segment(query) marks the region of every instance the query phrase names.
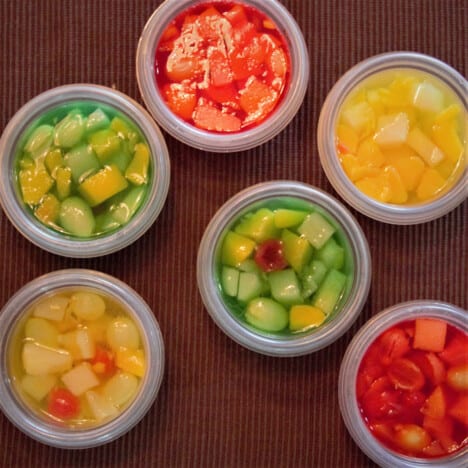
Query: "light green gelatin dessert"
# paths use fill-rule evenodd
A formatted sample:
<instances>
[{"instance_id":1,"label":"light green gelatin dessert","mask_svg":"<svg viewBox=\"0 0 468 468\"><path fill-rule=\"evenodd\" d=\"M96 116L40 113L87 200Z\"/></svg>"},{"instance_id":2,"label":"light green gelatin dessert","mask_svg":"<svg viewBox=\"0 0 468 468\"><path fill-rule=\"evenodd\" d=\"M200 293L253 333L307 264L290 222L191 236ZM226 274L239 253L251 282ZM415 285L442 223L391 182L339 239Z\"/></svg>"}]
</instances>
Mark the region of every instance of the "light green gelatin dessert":
<instances>
[{"instance_id":1,"label":"light green gelatin dessert","mask_svg":"<svg viewBox=\"0 0 468 468\"><path fill-rule=\"evenodd\" d=\"M353 283L354 259L348 239L340 224L325 210L307 201L290 197L281 197L257 203L242 213L223 234L217 248L217 281L223 300L233 315L255 330L281 336L309 332L320 327L340 311L341 306L345 302Z\"/></svg>"},{"instance_id":2,"label":"light green gelatin dessert","mask_svg":"<svg viewBox=\"0 0 468 468\"><path fill-rule=\"evenodd\" d=\"M90 101L76 101L54 108L43 114L24 132L17 147L16 166L16 176L20 194L25 205L38 220L49 228L76 238L92 238L113 232L128 223L137 212L145 199L152 180L152 169L150 147L141 131L128 117L110 106Z\"/></svg>"}]
</instances>

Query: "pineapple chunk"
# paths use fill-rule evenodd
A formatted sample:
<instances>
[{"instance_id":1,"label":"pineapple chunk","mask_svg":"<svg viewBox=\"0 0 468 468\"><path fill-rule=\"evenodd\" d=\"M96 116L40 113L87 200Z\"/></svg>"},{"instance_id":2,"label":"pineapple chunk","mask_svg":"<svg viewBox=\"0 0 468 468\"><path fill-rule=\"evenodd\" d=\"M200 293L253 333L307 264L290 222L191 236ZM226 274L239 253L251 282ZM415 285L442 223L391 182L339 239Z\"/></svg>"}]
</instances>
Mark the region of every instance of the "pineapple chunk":
<instances>
[{"instance_id":1,"label":"pineapple chunk","mask_svg":"<svg viewBox=\"0 0 468 468\"><path fill-rule=\"evenodd\" d=\"M374 136L374 141L379 145L383 147L404 144L408 136L409 126L409 119L406 113L401 112L397 114L379 116L377 125L377 129Z\"/></svg>"},{"instance_id":2,"label":"pineapple chunk","mask_svg":"<svg viewBox=\"0 0 468 468\"><path fill-rule=\"evenodd\" d=\"M104 300L97 294L89 292L78 292L72 295L70 305L72 312L79 318L85 320L95 320L104 315L106 307Z\"/></svg>"},{"instance_id":3,"label":"pineapple chunk","mask_svg":"<svg viewBox=\"0 0 468 468\"><path fill-rule=\"evenodd\" d=\"M413 105L417 108L422 111L439 112L443 109L444 105L444 97L442 92L436 87L427 81L422 81L415 89L413 97Z\"/></svg>"},{"instance_id":4,"label":"pineapple chunk","mask_svg":"<svg viewBox=\"0 0 468 468\"><path fill-rule=\"evenodd\" d=\"M126 170L125 175L126 179L133 183L135 185L141 185L147 183L148 177L148 173L150 158L150 151L147 145L143 143L139 143L135 145L133 158Z\"/></svg>"},{"instance_id":5,"label":"pineapple chunk","mask_svg":"<svg viewBox=\"0 0 468 468\"><path fill-rule=\"evenodd\" d=\"M21 381L21 388L30 396L35 400L39 402L46 396L55 385L57 381L57 377L53 375L39 375L35 376L31 375L25 375Z\"/></svg>"},{"instance_id":6,"label":"pineapple chunk","mask_svg":"<svg viewBox=\"0 0 468 468\"><path fill-rule=\"evenodd\" d=\"M72 170L68 167L59 167L56 171L55 175L57 194L59 199L63 200L71 195Z\"/></svg>"},{"instance_id":7,"label":"pineapple chunk","mask_svg":"<svg viewBox=\"0 0 468 468\"><path fill-rule=\"evenodd\" d=\"M421 156L426 163L431 167L435 166L441 162L444 159L445 155L419 128L415 127L409 132L407 142L409 146Z\"/></svg>"},{"instance_id":8,"label":"pineapple chunk","mask_svg":"<svg viewBox=\"0 0 468 468\"><path fill-rule=\"evenodd\" d=\"M373 108L365 101L347 107L342 112L342 118L344 123L350 127L361 137L369 135L374 127L375 123L375 114Z\"/></svg>"},{"instance_id":9,"label":"pineapple chunk","mask_svg":"<svg viewBox=\"0 0 468 468\"><path fill-rule=\"evenodd\" d=\"M35 306L33 314L35 317L39 317L58 322L64 319L65 311L68 306L69 302L68 298L63 296L57 295L56 296L44 299L40 303Z\"/></svg>"},{"instance_id":10,"label":"pineapple chunk","mask_svg":"<svg viewBox=\"0 0 468 468\"><path fill-rule=\"evenodd\" d=\"M119 407L129 401L136 393L138 386L138 378L132 374L127 372L119 372L109 379L103 386L102 391L102 395L117 407Z\"/></svg>"},{"instance_id":11,"label":"pineapple chunk","mask_svg":"<svg viewBox=\"0 0 468 468\"><path fill-rule=\"evenodd\" d=\"M122 370L130 373L139 377L143 377L145 373L146 367L145 355L142 349L132 350L122 347L121 347L116 351L115 360L116 366Z\"/></svg>"},{"instance_id":12,"label":"pineapple chunk","mask_svg":"<svg viewBox=\"0 0 468 468\"><path fill-rule=\"evenodd\" d=\"M91 411L93 418L98 421L101 421L109 417L115 416L118 412L118 409L107 399L97 392L92 390L88 390L85 394L86 401Z\"/></svg>"},{"instance_id":13,"label":"pineapple chunk","mask_svg":"<svg viewBox=\"0 0 468 468\"><path fill-rule=\"evenodd\" d=\"M61 376L61 379L70 392L77 396L81 395L100 384L99 380L93 371L89 363L83 362Z\"/></svg>"},{"instance_id":14,"label":"pineapple chunk","mask_svg":"<svg viewBox=\"0 0 468 468\"><path fill-rule=\"evenodd\" d=\"M112 350L117 351L120 347L124 347L133 350L139 349L140 339L138 330L133 321L125 317L120 317L115 319L110 323L106 333L107 341Z\"/></svg>"},{"instance_id":15,"label":"pineapple chunk","mask_svg":"<svg viewBox=\"0 0 468 468\"><path fill-rule=\"evenodd\" d=\"M46 320L42 318L31 317L26 321L25 328L25 337L31 339L31 340L43 345L55 348L58 347L58 339L59 331L53 324Z\"/></svg>"},{"instance_id":16,"label":"pineapple chunk","mask_svg":"<svg viewBox=\"0 0 468 468\"><path fill-rule=\"evenodd\" d=\"M54 224L57 222L59 215L60 207L60 203L58 199L54 195L49 193L44 196L41 200L39 204L34 211L35 216L42 222L47 225Z\"/></svg>"},{"instance_id":17,"label":"pineapple chunk","mask_svg":"<svg viewBox=\"0 0 468 468\"><path fill-rule=\"evenodd\" d=\"M81 329L74 330L59 336L59 343L70 352L74 360L89 359L93 358L95 354L95 344L90 333L87 329L79 328Z\"/></svg>"},{"instance_id":18,"label":"pineapple chunk","mask_svg":"<svg viewBox=\"0 0 468 468\"><path fill-rule=\"evenodd\" d=\"M57 322L56 326L60 333L64 333L69 331L75 329L79 323L77 319L72 313L70 309L70 307L67 307L65 311L64 318L59 322Z\"/></svg>"},{"instance_id":19,"label":"pineapple chunk","mask_svg":"<svg viewBox=\"0 0 468 468\"><path fill-rule=\"evenodd\" d=\"M59 373L67 371L72 367L72 357L68 351L51 348L35 343L26 343L23 348L22 353L22 360L24 369L27 374L34 376Z\"/></svg>"},{"instance_id":20,"label":"pineapple chunk","mask_svg":"<svg viewBox=\"0 0 468 468\"><path fill-rule=\"evenodd\" d=\"M24 203L34 205L40 202L41 198L50 190L54 182L45 169L40 169L34 170L24 169L19 172L19 180Z\"/></svg>"}]
</instances>

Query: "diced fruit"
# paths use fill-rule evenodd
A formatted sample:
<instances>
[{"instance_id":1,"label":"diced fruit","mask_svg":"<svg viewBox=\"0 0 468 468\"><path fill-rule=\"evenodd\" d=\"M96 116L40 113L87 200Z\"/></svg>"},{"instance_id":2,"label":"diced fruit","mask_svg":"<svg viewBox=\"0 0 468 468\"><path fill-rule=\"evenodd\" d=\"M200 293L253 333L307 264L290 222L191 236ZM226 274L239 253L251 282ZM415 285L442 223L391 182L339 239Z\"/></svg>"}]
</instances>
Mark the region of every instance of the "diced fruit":
<instances>
[{"instance_id":1,"label":"diced fruit","mask_svg":"<svg viewBox=\"0 0 468 468\"><path fill-rule=\"evenodd\" d=\"M55 148L48 151L45 157L44 161L45 167L46 165L47 170L52 177L55 177L56 172L59 167L63 166L64 162L61 150L59 148Z\"/></svg>"},{"instance_id":2,"label":"diced fruit","mask_svg":"<svg viewBox=\"0 0 468 468\"><path fill-rule=\"evenodd\" d=\"M129 401L135 394L138 387L138 381L137 377L130 373L121 371L117 373L104 384L102 391L103 396L108 399L111 403L117 407L120 407Z\"/></svg>"},{"instance_id":3,"label":"diced fruit","mask_svg":"<svg viewBox=\"0 0 468 468\"><path fill-rule=\"evenodd\" d=\"M281 304L288 306L295 304L300 304L303 300L299 281L296 274L292 268L279 271L268 273L268 280L270 287L272 297Z\"/></svg>"},{"instance_id":4,"label":"diced fruit","mask_svg":"<svg viewBox=\"0 0 468 468\"><path fill-rule=\"evenodd\" d=\"M85 201L78 197L73 196L66 199L61 203L59 215L59 223L68 232L79 237L88 237L93 233L95 226L95 219L89 205Z\"/></svg>"},{"instance_id":5,"label":"diced fruit","mask_svg":"<svg viewBox=\"0 0 468 468\"><path fill-rule=\"evenodd\" d=\"M54 145L65 148L71 148L80 142L85 132L85 121L80 113L72 111L55 126Z\"/></svg>"},{"instance_id":6,"label":"diced fruit","mask_svg":"<svg viewBox=\"0 0 468 468\"><path fill-rule=\"evenodd\" d=\"M143 203L146 193L146 188L143 186L132 187L127 193L126 191L124 195L110 210L109 214L111 219L108 220L109 225L106 230L115 228L116 226L112 224L112 220L117 223L117 226L126 224L135 214Z\"/></svg>"},{"instance_id":7,"label":"diced fruit","mask_svg":"<svg viewBox=\"0 0 468 468\"><path fill-rule=\"evenodd\" d=\"M364 140L360 143L358 148L356 154L357 159L360 165L366 168L377 168L383 165L385 161L385 157L380 148L379 145L370 138Z\"/></svg>"},{"instance_id":8,"label":"diced fruit","mask_svg":"<svg viewBox=\"0 0 468 468\"><path fill-rule=\"evenodd\" d=\"M92 368L93 372L99 376L103 376L107 377L111 376L115 372L115 368L114 357L111 351L100 346L96 346L94 355L90 361Z\"/></svg>"},{"instance_id":9,"label":"diced fruit","mask_svg":"<svg viewBox=\"0 0 468 468\"><path fill-rule=\"evenodd\" d=\"M360 137L369 135L375 123L375 114L373 108L366 102L361 102L346 108L342 110L342 116L343 122L353 129Z\"/></svg>"},{"instance_id":10,"label":"diced fruit","mask_svg":"<svg viewBox=\"0 0 468 468\"><path fill-rule=\"evenodd\" d=\"M337 133L338 147L339 151L343 153L356 153L359 141L359 137L355 131L348 125L341 124L337 126L336 135Z\"/></svg>"},{"instance_id":11,"label":"diced fruit","mask_svg":"<svg viewBox=\"0 0 468 468\"><path fill-rule=\"evenodd\" d=\"M115 415L118 414L118 409L106 398L100 394L92 390L88 390L85 394L86 401L89 407L94 418L99 422Z\"/></svg>"},{"instance_id":12,"label":"diced fruit","mask_svg":"<svg viewBox=\"0 0 468 468\"><path fill-rule=\"evenodd\" d=\"M374 141L379 145L383 147L399 145L405 143L408 137L409 125L409 119L406 113L401 112L395 115L384 115L378 118L377 129L374 136Z\"/></svg>"},{"instance_id":13,"label":"diced fruit","mask_svg":"<svg viewBox=\"0 0 468 468\"><path fill-rule=\"evenodd\" d=\"M54 182L45 169L41 170L34 170L24 169L19 172L19 179L23 200L27 204L35 205L39 203L42 198L50 189L53 185Z\"/></svg>"},{"instance_id":14,"label":"diced fruit","mask_svg":"<svg viewBox=\"0 0 468 468\"><path fill-rule=\"evenodd\" d=\"M70 353L74 360L89 359L93 358L95 351L95 345L91 335L87 329L80 328L61 335L58 338L60 344Z\"/></svg>"},{"instance_id":15,"label":"diced fruit","mask_svg":"<svg viewBox=\"0 0 468 468\"><path fill-rule=\"evenodd\" d=\"M341 297L346 283L347 278L344 274L337 270L331 269L328 273L317 291L312 298L312 304L320 309L328 316L333 312Z\"/></svg>"},{"instance_id":16,"label":"diced fruit","mask_svg":"<svg viewBox=\"0 0 468 468\"><path fill-rule=\"evenodd\" d=\"M448 414L463 424L468 427L468 410L467 412L468 404L468 395L463 395L457 399L455 403L452 405L448 411Z\"/></svg>"},{"instance_id":17,"label":"diced fruit","mask_svg":"<svg viewBox=\"0 0 468 468\"><path fill-rule=\"evenodd\" d=\"M280 303L268 298L255 298L247 306L245 316L246 321L253 326L262 330L272 332L283 330L288 325L289 319L288 312Z\"/></svg>"},{"instance_id":18,"label":"diced fruit","mask_svg":"<svg viewBox=\"0 0 468 468\"><path fill-rule=\"evenodd\" d=\"M443 152L417 127L411 130L408 135L407 143L418 155L422 157L425 162L431 167L435 166L443 160L445 156Z\"/></svg>"},{"instance_id":19,"label":"diced fruit","mask_svg":"<svg viewBox=\"0 0 468 468\"><path fill-rule=\"evenodd\" d=\"M62 381L70 392L75 396L79 396L83 394L87 391L99 385L101 383L93 371L90 364L86 362L77 365L69 371L61 376Z\"/></svg>"},{"instance_id":20,"label":"diced fruit","mask_svg":"<svg viewBox=\"0 0 468 468\"><path fill-rule=\"evenodd\" d=\"M282 242L276 239L269 239L258 245L254 256L254 260L261 270L267 272L282 270L288 265L286 260Z\"/></svg>"},{"instance_id":21,"label":"diced fruit","mask_svg":"<svg viewBox=\"0 0 468 468\"><path fill-rule=\"evenodd\" d=\"M45 153L50 147L52 143L53 139L53 127L49 125L44 124L37 127L31 134L28 138L24 147L24 150L30 154L33 159L37 158Z\"/></svg>"},{"instance_id":22,"label":"diced fruit","mask_svg":"<svg viewBox=\"0 0 468 468\"><path fill-rule=\"evenodd\" d=\"M318 212L313 212L307 216L303 223L298 227L298 232L306 237L313 247L320 249L335 232L335 228Z\"/></svg>"},{"instance_id":23,"label":"diced fruit","mask_svg":"<svg viewBox=\"0 0 468 468\"><path fill-rule=\"evenodd\" d=\"M130 373L139 377L143 377L145 373L146 369L146 365L145 358L143 350L139 349L135 350L130 350L121 346L116 352L115 361L116 366L122 370Z\"/></svg>"},{"instance_id":24,"label":"diced fruit","mask_svg":"<svg viewBox=\"0 0 468 468\"><path fill-rule=\"evenodd\" d=\"M413 191L417 186L419 182L424 171L425 165L423 161L417 156L410 156L408 157L402 157L392 161L392 165L395 167L399 174L404 187L408 191Z\"/></svg>"},{"instance_id":25,"label":"diced fruit","mask_svg":"<svg viewBox=\"0 0 468 468\"><path fill-rule=\"evenodd\" d=\"M120 150L121 144L121 140L117 134L113 130L109 129L105 129L94 132L90 135L88 139L90 145L92 149L99 159L101 163L105 163L111 156L115 154Z\"/></svg>"},{"instance_id":26,"label":"diced fruit","mask_svg":"<svg viewBox=\"0 0 468 468\"><path fill-rule=\"evenodd\" d=\"M344 262L345 255L344 254L344 249L337 243L332 236L315 254L315 258L319 260L325 264L327 268L332 268L338 270L342 269Z\"/></svg>"},{"instance_id":27,"label":"diced fruit","mask_svg":"<svg viewBox=\"0 0 468 468\"><path fill-rule=\"evenodd\" d=\"M56 187L58 198L62 200L70 196L71 192L72 173L70 167L60 167L56 169L55 177Z\"/></svg>"},{"instance_id":28,"label":"diced fruit","mask_svg":"<svg viewBox=\"0 0 468 468\"><path fill-rule=\"evenodd\" d=\"M435 352L440 352L444 350L447 330L447 325L445 321L427 318L420 318L415 320L415 332L413 346L416 349L420 349Z\"/></svg>"},{"instance_id":29,"label":"diced fruit","mask_svg":"<svg viewBox=\"0 0 468 468\"><path fill-rule=\"evenodd\" d=\"M423 173L419 184L416 191L418 198L422 201L424 201L434 197L443 189L446 184L446 180L434 169L428 168Z\"/></svg>"},{"instance_id":30,"label":"diced fruit","mask_svg":"<svg viewBox=\"0 0 468 468\"><path fill-rule=\"evenodd\" d=\"M251 255L256 245L254 241L233 231L228 231L224 237L221 255L221 260L224 265L236 267L237 266Z\"/></svg>"},{"instance_id":31,"label":"diced fruit","mask_svg":"<svg viewBox=\"0 0 468 468\"><path fill-rule=\"evenodd\" d=\"M187 120L191 119L197 102L197 98L195 89L183 83L172 83L164 86L163 93L166 101L173 112L180 117Z\"/></svg>"},{"instance_id":32,"label":"diced fruit","mask_svg":"<svg viewBox=\"0 0 468 468\"><path fill-rule=\"evenodd\" d=\"M67 297L59 295L54 295L54 296L46 298L40 301L34 308L33 314L35 317L39 317L57 322L63 320L65 313L66 309L69 304L69 300Z\"/></svg>"},{"instance_id":33,"label":"diced fruit","mask_svg":"<svg viewBox=\"0 0 468 468\"><path fill-rule=\"evenodd\" d=\"M237 296L238 289L239 283L239 270L227 266L223 266L221 273L221 282L223 290L228 296L235 297Z\"/></svg>"},{"instance_id":34,"label":"diced fruit","mask_svg":"<svg viewBox=\"0 0 468 468\"><path fill-rule=\"evenodd\" d=\"M67 371L72 367L72 358L69 352L62 350L51 348L35 343L28 342L24 345L22 353L22 360L24 368L27 374L34 376L36 376L59 373Z\"/></svg>"},{"instance_id":35,"label":"diced fruit","mask_svg":"<svg viewBox=\"0 0 468 468\"><path fill-rule=\"evenodd\" d=\"M111 348L116 352L121 346L132 350L138 349L140 344L139 332L135 324L129 319L125 317L120 317L113 320L109 325L107 332L107 340Z\"/></svg>"},{"instance_id":36,"label":"diced fruit","mask_svg":"<svg viewBox=\"0 0 468 468\"><path fill-rule=\"evenodd\" d=\"M365 177L357 181L355 185L362 192L370 197L382 202L389 202L392 196L390 184L387 177L382 172L379 175L371 177Z\"/></svg>"},{"instance_id":37,"label":"diced fruit","mask_svg":"<svg viewBox=\"0 0 468 468\"><path fill-rule=\"evenodd\" d=\"M311 275L318 287L320 285L325 277L327 272L327 268L326 266L322 261L314 259L310 264L309 269Z\"/></svg>"},{"instance_id":38,"label":"diced fruit","mask_svg":"<svg viewBox=\"0 0 468 468\"><path fill-rule=\"evenodd\" d=\"M454 121L443 121L443 122L434 124L432 128L432 139L437 146L441 149L445 156L455 163L456 163L462 158L464 151L464 147L462 142L459 137L456 129L456 125Z\"/></svg>"},{"instance_id":39,"label":"diced fruit","mask_svg":"<svg viewBox=\"0 0 468 468\"><path fill-rule=\"evenodd\" d=\"M274 222L275 226L279 229L290 228L299 225L305 218L308 212L303 211L288 209L278 209L274 211Z\"/></svg>"},{"instance_id":40,"label":"diced fruit","mask_svg":"<svg viewBox=\"0 0 468 468\"><path fill-rule=\"evenodd\" d=\"M457 333L449 339L444 350L438 354L441 359L446 363L451 366L455 366L468 363L468 339L467 337Z\"/></svg>"},{"instance_id":41,"label":"diced fruit","mask_svg":"<svg viewBox=\"0 0 468 468\"><path fill-rule=\"evenodd\" d=\"M42 222L47 225L54 224L57 222L59 216L60 204L59 200L53 195L49 193L43 196L39 204L34 211L35 216Z\"/></svg>"},{"instance_id":42,"label":"diced fruit","mask_svg":"<svg viewBox=\"0 0 468 468\"><path fill-rule=\"evenodd\" d=\"M279 94L271 87L255 77L250 77L247 81L246 86L240 92L240 97L239 102L241 107L247 115L244 124L250 124L264 120L267 115L271 113L279 98Z\"/></svg>"},{"instance_id":43,"label":"diced fruit","mask_svg":"<svg viewBox=\"0 0 468 468\"><path fill-rule=\"evenodd\" d=\"M439 419L439 420L445 417L447 406L446 399L443 391L441 386L437 386L434 390L429 396L426 400L421 410L422 413L430 418Z\"/></svg>"},{"instance_id":44,"label":"diced fruit","mask_svg":"<svg viewBox=\"0 0 468 468\"><path fill-rule=\"evenodd\" d=\"M104 300L97 294L90 292L76 292L71 297L70 306L74 314L79 318L85 320L95 320L104 315L106 306Z\"/></svg>"},{"instance_id":45,"label":"diced fruit","mask_svg":"<svg viewBox=\"0 0 468 468\"><path fill-rule=\"evenodd\" d=\"M90 205L92 207L96 206L120 192L126 189L129 184L116 165L110 165L103 168L95 174L89 177L81 183L78 189L80 193Z\"/></svg>"},{"instance_id":46,"label":"diced fruit","mask_svg":"<svg viewBox=\"0 0 468 468\"><path fill-rule=\"evenodd\" d=\"M135 145L133 160L130 163L125 172L125 178L131 182L135 185L141 185L147 183L148 179L148 172L150 160L150 151L147 145L143 143L139 143Z\"/></svg>"},{"instance_id":47,"label":"diced fruit","mask_svg":"<svg viewBox=\"0 0 468 468\"><path fill-rule=\"evenodd\" d=\"M440 112L443 108L444 102L444 98L443 94L440 90L430 83L426 81L422 81L415 89L413 97L413 102L414 106L420 110L424 111L435 112Z\"/></svg>"},{"instance_id":48,"label":"diced fruit","mask_svg":"<svg viewBox=\"0 0 468 468\"><path fill-rule=\"evenodd\" d=\"M349 154L344 154L340 156L340 160L343 168L346 173L351 180L351 181L355 182L365 177L378 175L379 171L377 167L363 165L355 155Z\"/></svg>"},{"instance_id":49,"label":"diced fruit","mask_svg":"<svg viewBox=\"0 0 468 468\"><path fill-rule=\"evenodd\" d=\"M425 379L423 373L415 363L409 359L405 358L400 358L392 361L387 370L387 375L395 387L395 388L399 389L412 391L421 389L425 383Z\"/></svg>"},{"instance_id":50,"label":"diced fruit","mask_svg":"<svg viewBox=\"0 0 468 468\"><path fill-rule=\"evenodd\" d=\"M198 103L192 114L193 120L196 126L202 129L219 132L238 132L241 128L241 121L239 118L232 114L224 112L218 109L213 105L202 103L203 104Z\"/></svg>"},{"instance_id":51,"label":"diced fruit","mask_svg":"<svg viewBox=\"0 0 468 468\"><path fill-rule=\"evenodd\" d=\"M56 376L52 375L39 375L35 376L29 375L24 375L21 381L21 386L24 391L38 402L44 399L55 385L57 381Z\"/></svg>"},{"instance_id":52,"label":"diced fruit","mask_svg":"<svg viewBox=\"0 0 468 468\"><path fill-rule=\"evenodd\" d=\"M244 218L235 228L235 232L239 234L250 238L254 241L258 243L277 237L279 233L274 221L275 217L273 212L266 208L261 208L249 216Z\"/></svg>"},{"instance_id":53,"label":"diced fruit","mask_svg":"<svg viewBox=\"0 0 468 468\"><path fill-rule=\"evenodd\" d=\"M411 453L417 453L421 452L424 448L430 444L431 438L429 434L421 427L417 425L413 424L404 424L397 426L395 433L395 441L399 447L409 451Z\"/></svg>"},{"instance_id":54,"label":"diced fruit","mask_svg":"<svg viewBox=\"0 0 468 468\"><path fill-rule=\"evenodd\" d=\"M118 116L114 116L110 124L110 128L123 140L127 140L128 144L133 148L134 144L138 143L140 138L138 134L135 130L129 123L125 122L123 118Z\"/></svg>"},{"instance_id":55,"label":"diced fruit","mask_svg":"<svg viewBox=\"0 0 468 468\"><path fill-rule=\"evenodd\" d=\"M50 392L48 400L48 405L47 409L50 414L60 419L70 419L79 415L80 408L80 400L68 390L64 388L57 387Z\"/></svg>"},{"instance_id":56,"label":"diced fruit","mask_svg":"<svg viewBox=\"0 0 468 468\"><path fill-rule=\"evenodd\" d=\"M284 257L287 263L298 273L300 273L304 266L310 261L312 254L312 248L308 240L304 237L298 236L287 229L283 229L281 236L281 239L283 247Z\"/></svg>"},{"instance_id":57,"label":"diced fruit","mask_svg":"<svg viewBox=\"0 0 468 468\"><path fill-rule=\"evenodd\" d=\"M321 325L324 321L326 317L322 310L316 307L308 305L294 305L290 310L289 326L292 331L305 331L311 328L317 327Z\"/></svg>"},{"instance_id":58,"label":"diced fruit","mask_svg":"<svg viewBox=\"0 0 468 468\"><path fill-rule=\"evenodd\" d=\"M384 333L379 339L379 356L383 364L387 365L391 364L393 360L404 357L410 350L410 342L407 334L400 328L392 328Z\"/></svg>"},{"instance_id":59,"label":"diced fruit","mask_svg":"<svg viewBox=\"0 0 468 468\"><path fill-rule=\"evenodd\" d=\"M260 275L254 272L240 272L239 277L238 290L237 295L237 299L242 302L247 302L257 296L261 294L265 287L264 282Z\"/></svg>"},{"instance_id":60,"label":"diced fruit","mask_svg":"<svg viewBox=\"0 0 468 468\"><path fill-rule=\"evenodd\" d=\"M70 168L73 181L76 183L80 183L88 176L99 170L100 164L95 154L89 146L85 144L83 144L73 148L64 155L65 164Z\"/></svg>"},{"instance_id":61,"label":"diced fruit","mask_svg":"<svg viewBox=\"0 0 468 468\"><path fill-rule=\"evenodd\" d=\"M109 126L109 119L102 109L98 108L88 115L86 122L86 132L93 132Z\"/></svg>"},{"instance_id":62,"label":"diced fruit","mask_svg":"<svg viewBox=\"0 0 468 468\"><path fill-rule=\"evenodd\" d=\"M40 344L54 348L58 346L58 338L59 332L57 328L49 321L42 318L30 317L27 321L25 325L25 337L30 339Z\"/></svg>"},{"instance_id":63,"label":"diced fruit","mask_svg":"<svg viewBox=\"0 0 468 468\"><path fill-rule=\"evenodd\" d=\"M460 392L468 391L468 364L461 364L463 365L454 366L448 369L447 374L447 384L453 389Z\"/></svg>"}]
</instances>

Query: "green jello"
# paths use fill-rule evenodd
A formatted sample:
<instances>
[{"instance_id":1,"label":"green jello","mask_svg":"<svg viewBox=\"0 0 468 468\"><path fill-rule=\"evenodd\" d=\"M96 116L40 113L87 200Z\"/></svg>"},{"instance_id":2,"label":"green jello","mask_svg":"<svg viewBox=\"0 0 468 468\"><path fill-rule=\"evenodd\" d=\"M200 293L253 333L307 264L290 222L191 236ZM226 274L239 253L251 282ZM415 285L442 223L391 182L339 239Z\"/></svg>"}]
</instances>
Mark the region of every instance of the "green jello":
<instances>
[{"instance_id":1,"label":"green jello","mask_svg":"<svg viewBox=\"0 0 468 468\"><path fill-rule=\"evenodd\" d=\"M17 146L15 170L19 193L28 210L42 223L55 231L78 238L92 238L113 232L128 223L143 204L153 177L150 149L147 141L141 131L127 116L110 106L92 101L75 101L53 108L36 119L22 135Z\"/></svg>"},{"instance_id":2,"label":"green jello","mask_svg":"<svg viewBox=\"0 0 468 468\"><path fill-rule=\"evenodd\" d=\"M236 318L255 331L283 337L309 332L320 327L339 313L350 292L354 278L354 258L348 238L341 225L324 209L305 200L291 197L280 197L255 203L246 209L230 224L221 237L216 250L216 279L221 296L227 307Z\"/></svg>"}]
</instances>

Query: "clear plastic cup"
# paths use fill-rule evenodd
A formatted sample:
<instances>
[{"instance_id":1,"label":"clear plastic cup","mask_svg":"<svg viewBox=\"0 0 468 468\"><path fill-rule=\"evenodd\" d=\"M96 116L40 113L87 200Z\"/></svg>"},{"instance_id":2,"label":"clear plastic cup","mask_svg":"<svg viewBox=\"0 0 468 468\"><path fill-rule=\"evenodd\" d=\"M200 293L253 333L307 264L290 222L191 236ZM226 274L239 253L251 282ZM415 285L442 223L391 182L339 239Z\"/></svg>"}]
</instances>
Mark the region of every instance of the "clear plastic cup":
<instances>
[{"instance_id":1,"label":"clear plastic cup","mask_svg":"<svg viewBox=\"0 0 468 468\"><path fill-rule=\"evenodd\" d=\"M367 298L371 281L371 262L369 249L365 236L356 220L339 202L326 193L314 187L298 182L277 180L252 186L240 192L229 200L216 212L206 229L199 247L197 262L197 277L200 294L207 310L214 321L228 336L239 344L249 349L266 355L290 357L312 353L334 342L348 330L361 311ZM239 217L257 207L263 206L264 202L274 202L283 199L293 203L302 203L303 209L317 207L342 231L349 247L352 276L348 290L329 319L318 327L309 331L281 336L250 327L246 322L232 312L223 298L220 285L217 279L217 273L221 245L225 234Z\"/></svg>"},{"instance_id":2,"label":"clear plastic cup","mask_svg":"<svg viewBox=\"0 0 468 468\"><path fill-rule=\"evenodd\" d=\"M429 75L440 81L457 97L464 108L465 114L468 110L467 97L467 82L456 70L438 59L422 54L411 52L390 52L371 57L355 65L338 80L329 93L323 105L319 120L317 132L319 154L322 166L330 182L341 197L357 210L374 219L387 223L405 225L422 223L433 220L444 215L455 208L465 200L468 194L467 187L466 150L463 163L464 167L460 170L454 180L435 198L428 201L410 205L383 203L367 196L357 188L344 171L339 160L336 149L336 136L335 129L341 106L349 94L362 82L372 76L381 72L395 70L411 70Z\"/></svg>"},{"instance_id":3,"label":"clear plastic cup","mask_svg":"<svg viewBox=\"0 0 468 468\"><path fill-rule=\"evenodd\" d=\"M380 335L385 331L398 323L423 317L441 319L463 331L467 332L467 311L449 303L425 300L416 300L397 304L386 309L369 320L354 337L350 343L343 358L340 369L338 386L339 404L343 419L350 434L356 443L367 456L384 468L397 466L416 467L452 468L465 466L468 453L468 446L450 456L430 459L405 456L387 448L375 438L367 427L358 406L356 392L356 381L359 367L369 345Z\"/></svg>"},{"instance_id":4,"label":"clear plastic cup","mask_svg":"<svg viewBox=\"0 0 468 468\"><path fill-rule=\"evenodd\" d=\"M277 109L262 122L253 128L234 133L217 133L201 130L179 118L171 111L160 94L155 78L155 61L156 49L162 34L171 20L188 8L199 3L209 3L202 0L165 0L154 12L146 24L139 41L136 58L136 71L139 88L146 106L160 126L177 139L190 146L207 151L224 153L246 150L262 144L271 139L283 130L295 116L301 105L308 85L309 69L309 59L306 45L301 30L287 9L278 0L243 0L238 3L254 7L263 13L273 21L286 39L289 50L291 66L289 85L283 96Z\"/></svg>"},{"instance_id":5,"label":"clear plastic cup","mask_svg":"<svg viewBox=\"0 0 468 468\"><path fill-rule=\"evenodd\" d=\"M34 244L49 252L68 257L82 258L102 256L119 250L134 242L150 228L163 208L168 193L170 178L170 164L167 147L161 132L149 114L136 102L126 95L113 89L97 85L87 84L72 84L51 89L37 96L24 105L12 118L5 129L0 140L0 201L7 216L18 231ZM146 196L139 209L128 223L115 230L93 237L81 238L58 232L45 226L28 210L23 202L15 173L15 159L25 131L44 114L72 103L83 104L93 104L106 106L124 115L139 128L149 145L151 154L152 174Z\"/></svg>"},{"instance_id":6,"label":"clear plastic cup","mask_svg":"<svg viewBox=\"0 0 468 468\"><path fill-rule=\"evenodd\" d=\"M28 283L13 295L0 312L0 408L12 423L30 437L42 443L56 447L72 449L88 448L108 443L123 435L137 424L149 410L157 396L163 378L165 357L163 340L158 323L149 307L141 297L127 285L116 278L96 271L80 269L70 269L53 272L37 278ZM124 409L113 419L96 426L71 428L56 422L33 410L25 403L16 389L10 373L8 355L15 329L28 308L46 295L56 292L81 288L97 292L118 302L138 327L147 362L146 372L141 381L136 395Z\"/></svg>"}]
</instances>

